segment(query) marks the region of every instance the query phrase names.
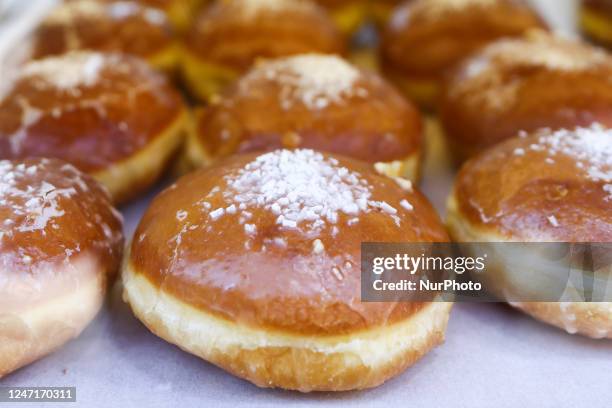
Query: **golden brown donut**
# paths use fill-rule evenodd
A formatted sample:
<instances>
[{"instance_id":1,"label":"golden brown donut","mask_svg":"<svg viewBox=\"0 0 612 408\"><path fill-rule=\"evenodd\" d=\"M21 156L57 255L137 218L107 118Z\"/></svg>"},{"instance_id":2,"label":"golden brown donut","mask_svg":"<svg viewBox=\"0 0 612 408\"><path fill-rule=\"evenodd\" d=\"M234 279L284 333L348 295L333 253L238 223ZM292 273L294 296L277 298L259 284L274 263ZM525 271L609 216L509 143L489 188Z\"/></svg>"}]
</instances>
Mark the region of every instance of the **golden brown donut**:
<instances>
[{"instance_id":1,"label":"golden brown donut","mask_svg":"<svg viewBox=\"0 0 612 408\"><path fill-rule=\"evenodd\" d=\"M0 161L0 378L15 370L44 356L78 335L96 315L104 300L108 282L112 280L119 266L123 241L121 215L113 208L107 191L91 178L65 162L48 159L29 159L21 161Z\"/></svg>"},{"instance_id":2,"label":"golden brown donut","mask_svg":"<svg viewBox=\"0 0 612 408\"><path fill-rule=\"evenodd\" d=\"M532 28L544 27L544 23L536 13L521 0L412 0L405 2L395 10L384 31L381 44L381 62L384 73L408 95L425 108L434 109L437 103L441 82L446 72L463 59L485 45L502 37L517 36Z\"/></svg>"},{"instance_id":3,"label":"golden brown donut","mask_svg":"<svg viewBox=\"0 0 612 408\"><path fill-rule=\"evenodd\" d=\"M459 242L612 242L612 131L597 124L590 127L555 131L545 130L526 136L510 139L477 156L465 164L457 177L453 192L448 203L448 226L452 238ZM577 333L596 338L612 338L612 303L575 303L569 302L549 303L512 303L532 316L573 333ZM535 285L540 278L539 262L532 262L524 266L525 274L529 276L528 284ZM509 283L516 280L517 276L510 276L509 270L502 270L494 277L497 281ZM608 279L612 278L612 270L608 270ZM514 264L521 261L514 258Z\"/></svg>"},{"instance_id":4,"label":"golden brown donut","mask_svg":"<svg viewBox=\"0 0 612 408\"><path fill-rule=\"evenodd\" d=\"M492 44L465 61L449 79L441 98L440 118L450 146L457 160L461 161L505 139L516 136L519 131L533 131L542 127L559 128L572 128L576 126L587 126L594 122L612 125L612 57L601 50L582 43L553 36L537 30L520 39L505 39Z\"/></svg>"},{"instance_id":5,"label":"golden brown donut","mask_svg":"<svg viewBox=\"0 0 612 408\"><path fill-rule=\"evenodd\" d=\"M608 0L582 0L580 10L580 27L583 33L591 40L608 48L612 49L612 2Z\"/></svg>"},{"instance_id":6,"label":"golden brown donut","mask_svg":"<svg viewBox=\"0 0 612 408\"><path fill-rule=\"evenodd\" d=\"M337 391L373 387L401 372L443 339L451 303L360 303L360 246L362 242L426 242L447 241L447 234L429 202L405 180L393 180L377 173L368 164L350 159L331 156L305 149L233 156L221 164L189 174L155 198L137 229L123 268L124 296L138 318L158 336L261 387L278 387L305 392L319 390Z\"/></svg>"},{"instance_id":7,"label":"golden brown donut","mask_svg":"<svg viewBox=\"0 0 612 408\"><path fill-rule=\"evenodd\" d=\"M15 159L29 157L55 157L70 162L103 183L110 191L115 202L122 202L144 191L157 179L169 159L181 144L187 121L187 111L181 97L167 82L163 75L154 71L145 63L138 59L124 55L87 52L75 52L30 62L23 66L4 92L0 93L0 159Z\"/></svg>"},{"instance_id":8,"label":"golden brown donut","mask_svg":"<svg viewBox=\"0 0 612 408\"><path fill-rule=\"evenodd\" d=\"M416 181L418 177L421 154L422 120L417 109L378 75L358 69L339 57L315 54L308 54L275 60L258 65L235 83L214 103L200 112L197 118L196 131L186 144L190 163L201 166L235 153L255 151L268 151L283 147L288 148L304 147L331 152L375 163L381 171L393 176L402 176Z\"/></svg>"},{"instance_id":9,"label":"golden brown donut","mask_svg":"<svg viewBox=\"0 0 612 408\"><path fill-rule=\"evenodd\" d=\"M351 34L358 30L360 26L364 23L368 15L368 0L313 0L317 3L328 10L332 18L341 31L346 34Z\"/></svg>"},{"instance_id":10,"label":"golden brown donut","mask_svg":"<svg viewBox=\"0 0 612 408\"><path fill-rule=\"evenodd\" d=\"M310 0L229 0L216 2L203 12L186 39L183 60L183 76L191 92L202 100L207 100L216 95L228 84L250 68L258 58L274 58L311 52L330 53L344 53L344 40L325 11Z\"/></svg>"},{"instance_id":11,"label":"golden brown donut","mask_svg":"<svg viewBox=\"0 0 612 408\"><path fill-rule=\"evenodd\" d=\"M176 67L178 52L174 42L173 34L166 15L158 9L143 6L136 1L122 1L102 2L98 0L73 0L57 6L37 28L32 35L33 46L32 57L36 59L48 56L61 54L75 50L91 50L105 52L118 52L130 54L144 59L156 68L169 72Z\"/></svg>"}]
</instances>

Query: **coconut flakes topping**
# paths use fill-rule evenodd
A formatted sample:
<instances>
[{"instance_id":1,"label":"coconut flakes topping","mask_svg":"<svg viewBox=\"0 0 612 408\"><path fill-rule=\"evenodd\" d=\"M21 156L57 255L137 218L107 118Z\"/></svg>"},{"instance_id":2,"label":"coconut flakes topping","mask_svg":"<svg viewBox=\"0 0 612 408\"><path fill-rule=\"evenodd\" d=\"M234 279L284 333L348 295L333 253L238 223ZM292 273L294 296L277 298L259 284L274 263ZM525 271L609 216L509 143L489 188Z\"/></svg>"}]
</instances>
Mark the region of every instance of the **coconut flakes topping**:
<instances>
[{"instance_id":1,"label":"coconut flakes topping","mask_svg":"<svg viewBox=\"0 0 612 408\"><path fill-rule=\"evenodd\" d=\"M103 54L87 52L72 52L62 56L45 58L41 60L30 62L23 67L22 77L32 77L40 79L49 85L59 89L66 90L81 86L90 87L95 85L99 80L101 71L104 67L106 62Z\"/></svg>"},{"instance_id":2,"label":"coconut flakes topping","mask_svg":"<svg viewBox=\"0 0 612 408\"><path fill-rule=\"evenodd\" d=\"M299 229L308 233L317 233L326 228L333 229L339 223L357 219L359 214L378 211L388 215L399 226L400 220L397 209L389 203L372 200L371 187L360 174L341 166L335 158L325 158L322 154L307 149L293 150L281 150L261 155L238 171L225 177L227 188L222 192L211 192L202 202L209 202L212 195L222 194L226 206L208 211L209 220L213 222L228 214L227 208L233 208L243 224L248 217L243 214L247 208L263 208L276 216L276 224L283 229ZM255 232L252 226L245 224L245 231L251 234ZM347 217L342 221L341 216Z\"/></svg>"},{"instance_id":3,"label":"coconut flakes topping","mask_svg":"<svg viewBox=\"0 0 612 408\"><path fill-rule=\"evenodd\" d=\"M357 81L362 77L359 70L338 56L311 54L307 54L280 59L260 65L252 70L241 83L244 91L248 93L253 84L258 83L263 79L278 83L281 88L281 103L284 109L289 109L297 103L304 105L308 108L314 110L324 109L331 104L341 104L344 100L355 96L362 97L367 96L367 91L356 86Z\"/></svg>"},{"instance_id":4,"label":"coconut flakes topping","mask_svg":"<svg viewBox=\"0 0 612 408\"><path fill-rule=\"evenodd\" d=\"M548 156L546 160L551 159L558 155L569 156L575 160L577 170L585 173L590 180L604 183L603 190L608 193L607 200L612 200L612 129L607 129L599 124L594 124L590 127L584 128L577 128L573 130L560 130L540 136L537 143L531 145L530 149L534 151L545 151Z\"/></svg>"}]
</instances>

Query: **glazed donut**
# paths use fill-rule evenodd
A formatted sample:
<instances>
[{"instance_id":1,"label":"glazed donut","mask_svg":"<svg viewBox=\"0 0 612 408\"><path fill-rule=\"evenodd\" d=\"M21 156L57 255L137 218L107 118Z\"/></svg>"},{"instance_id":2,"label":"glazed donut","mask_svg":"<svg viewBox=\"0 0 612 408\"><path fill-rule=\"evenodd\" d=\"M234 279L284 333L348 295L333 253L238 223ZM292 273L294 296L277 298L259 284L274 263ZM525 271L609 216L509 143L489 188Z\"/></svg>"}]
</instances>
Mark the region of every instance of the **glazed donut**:
<instances>
[{"instance_id":1,"label":"glazed donut","mask_svg":"<svg viewBox=\"0 0 612 408\"><path fill-rule=\"evenodd\" d=\"M218 1L204 11L192 29L185 42L183 62L183 76L192 94L202 100L207 100L216 95L230 83L250 68L258 58L274 58L310 52L331 53L344 53L344 40L325 11L309 0L228 0Z\"/></svg>"},{"instance_id":2,"label":"glazed donut","mask_svg":"<svg viewBox=\"0 0 612 408\"><path fill-rule=\"evenodd\" d=\"M104 2L93 0L74 0L62 4L55 8L37 28L32 35L32 58L37 59L48 56L62 54L75 50L87 50L125 53L143 58L153 66L164 71L172 71L177 63L178 55L170 25L165 14L157 9L145 7L134 1L124 1Z\"/></svg>"},{"instance_id":3,"label":"glazed donut","mask_svg":"<svg viewBox=\"0 0 612 408\"><path fill-rule=\"evenodd\" d=\"M29 159L22 161L0 160L0 263L0 378L15 370L48 354L79 334L95 316L103 303L108 282L113 279L120 263L123 241L121 216L112 206L107 191L91 178L70 165L58 160L42 159Z\"/></svg>"},{"instance_id":4,"label":"glazed donut","mask_svg":"<svg viewBox=\"0 0 612 408\"><path fill-rule=\"evenodd\" d=\"M511 139L496 146L467 162L458 175L448 205L448 226L452 239L461 242L612 242L612 131L597 124L590 127L556 131L544 130L525 136ZM612 303L576 303L524 302L512 304L540 320L565 329L571 333L577 333L596 338L612 338ZM543 271L538 269L539 262L524 262L514 258L514 270L526 271L528 285L537 285ZM509 262L506 268L497 269L493 278L500 285L509 285L521 279L516 272L511 272ZM612 268L607 279L612 283Z\"/></svg>"},{"instance_id":5,"label":"glazed donut","mask_svg":"<svg viewBox=\"0 0 612 408\"><path fill-rule=\"evenodd\" d=\"M520 130L531 132L542 127L559 128L572 128L578 126L587 126L596 121L612 126L612 57L600 50L584 44L553 36L541 31L534 31L519 39L505 39L492 44L465 61L449 78L442 95L440 106L440 120L452 151L457 161L461 161L505 139L516 136Z\"/></svg>"},{"instance_id":6,"label":"glazed donut","mask_svg":"<svg viewBox=\"0 0 612 408\"><path fill-rule=\"evenodd\" d=\"M235 153L304 147L336 153L377 164L378 169L392 176L402 176L414 180L418 178L421 153L422 121L417 109L378 75L358 69L336 56L309 54L274 60L256 66L224 93L215 103L197 114L196 130L187 142L187 154L192 165L201 166Z\"/></svg>"},{"instance_id":7,"label":"glazed donut","mask_svg":"<svg viewBox=\"0 0 612 408\"><path fill-rule=\"evenodd\" d=\"M431 110L436 107L442 79L447 71L460 61L488 43L502 37L517 36L532 28L544 27L544 23L537 14L521 0L411 0L403 3L395 10L384 30L381 42L381 69L402 90L426 109Z\"/></svg>"},{"instance_id":8,"label":"glazed donut","mask_svg":"<svg viewBox=\"0 0 612 408\"><path fill-rule=\"evenodd\" d=\"M582 0L580 10L580 27L582 31L589 39L602 45L612 49L612 2L608 0Z\"/></svg>"},{"instance_id":9,"label":"glazed donut","mask_svg":"<svg viewBox=\"0 0 612 408\"><path fill-rule=\"evenodd\" d=\"M158 336L261 387L278 387L306 392L318 390L335 391L373 387L401 372L443 339L451 304L440 302L360 303L360 247L362 242L447 242L447 234L430 204L407 180L393 180L375 172L370 165L351 159L331 156L305 149L233 156L222 164L188 174L154 199L137 229L123 268L124 296L138 318Z\"/></svg>"},{"instance_id":10,"label":"glazed donut","mask_svg":"<svg viewBox=\"0 0 612 408\"><path fill-rule=\"evenodd\" d=\"M313 0L326 9L327 9L339 29L346 34L351 34L357 31L367 18L368 12L368 0Z\"/></svg>"},{"instance_id":11,"label":"glazed donut","mask_svg":"<svg viewBox=\"0 0 612 408\"><path fill-rule=\"evenodd\" d=\"M0 159L15 159L29 157L55 157L70 162L103 183L110 191L115 202L122 202L142 192L156 180L171 156L181 144L188 116L185 106L180 96L167 82L163 75L156 72L139 59L123 55L88 52L74 52L60 56L32 61L23 66L5 91L0 94Z\"/></svg>"}]
</instances>

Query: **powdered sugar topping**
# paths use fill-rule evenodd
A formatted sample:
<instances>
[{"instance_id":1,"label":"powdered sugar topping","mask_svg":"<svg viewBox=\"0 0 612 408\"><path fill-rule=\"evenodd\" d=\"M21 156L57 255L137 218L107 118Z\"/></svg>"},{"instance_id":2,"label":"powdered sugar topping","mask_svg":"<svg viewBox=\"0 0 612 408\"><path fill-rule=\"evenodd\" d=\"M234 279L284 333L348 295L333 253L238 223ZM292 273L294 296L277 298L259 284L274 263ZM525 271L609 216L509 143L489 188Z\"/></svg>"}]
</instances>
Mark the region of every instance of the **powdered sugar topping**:
<instances>
[{"instance_id":1,"label":"powdered sugar topping","mask_svg":"<svg viewBox=\"0 0 612 408\"><path fill-rule=\"evenodd\" d=\"M81 0L64 3L53 9L53 10L45 20L45 24L71 24L75 21L81 19L96 19L102 16L107 16L113 19L120 20L136 16L141 16L146 19L149 23L156 25L164 25L168 23L167 19L164 13L157 9L144 6L134 1L116 1L106 4L97 0Z\"/></svg>"},{"instance_id":2,"label":"powdered sugar topping","mask_svg":"<svg viewBox=\"0 0 612 408\"><path fill-rule=\"evenodd\" d=\"M238 171L225 177L227 188L223 191L214 190L202 200L202 204L209 201L215 194L221 194L226 205L222 208L207 209L202 205L202 209L207 212L210 221L214 222L229 214L237 214L247 233L252 234L257 230L246 222L250 218L248 208L263 208L276 216L276 224L282 229L298 229L307 233L317 234L328 227L331 231L341 223L354 225L360 214L376 211L386 214L399 226L400 222L397 208L386 202L372 200L372 187L361 175L342 166L336 159L325 157L320 153L304 149L302 150L281 150L261 155ZM401 205L406 208L407 201Z\"/></svg>"},{"instance_id":3,"label":"powdered sugar topping","mask_svg":"<svg viewBox=\"0 0 612 408\"><path fill-rule=\"evenodd\" d=\"M539 31L533 31L524 39L507 39L496 42L489 46L482 52L481 57L473 60L467 68L468 77L480 75L490 69L492 64L498 63L516 66L541 67L553 70L568 71L577 71L589 69L596 65L603 63L610 63L611 59L604 51L571 40Z\"/></svg>"},{"instance_id":4,"label":"powdered sugar topping","mask_svg":"<svg viewBox=\"0 0 612 408\"><path fill-rule=\"evenodd\" d=\"M254 18L262 14L268 13L276 13L288 10L316 10L317 6L312 1L304 0L231 0L228 4L240 12L236 14L237 17L246 18Z\"/></svg>"},{"instance_id":5,"label":"powdered sugar topping","mask_svg":"<svg viewBox=\"0 0 612 408\"><path fill-rule=\"evenodd\" d=\"M87 52L74 52L57 57L51 57L36 61L30 62L24 66L22 73L22 77L33 77L41 80L46 84L62 90L69 90L80 86L91 87L98 83L100 74L106 63L104 55L99 53Z\"/></svg>"},{"instance_id":6,"label":"powdered sugar topping","mask_svg":"<svg viewBox=\"0 0 612 408\"><path fill-rule=\"evenodd\" d=\"M510 70L520 72L519 68L539 68L559 72L578 72L595 69L603 66L612 71L612 59L604 52L598 49L587 45L539 31L532 31L526 38L500 40L486 47L465 64L460 75L455 80L455 85L450 87L452 96L462 95L477 103L483 102L490 108L502 110L511 105L516 99L521 85L533 70L526 70L527 75L505 75L503 70Z\"/></svg>"},{"instance_id":7,"label":"powdered sugar topping","mask_svg":"<svg viewBox=\"0 0 612 408\"><path fill-rule=\"evenodd\" d=\"M612 200L612 129L605 128L599 124L595 124L590 127L582 128L577 128L573 130L560 130L540 136L537 143L531 145L530 149L534 151L545 151L551 160L558 155L564 155L573 158L576 162L576 171L585 172L590 180L604 183L603 190L608 193L607 200Z\"/></svg>"},{"instance_id":8,"label":"powdered sugar topping","mask_svg":"<svg viewBox=\"0 0 612 408\"><path fill-rule=\"evenodd\" d=\"M70 197L77 192L75 188L59 188L46 181L30 182L24 187L25 180L32 180L37 174L45 174L44 161L39 165L32 165L28 166L23 163L16 164L10 161L2 160L0 164L0 207L9 207L12 214L22 220L15 226L9 217L0 227L0 231L3 225L10 227L3 232L3 236L10 235L13 231L22 232L44 231L48 226L53 227L56 219L64 215L64 211L60 209L58 200L62 197Z\"/></svg>"},{"instance_id":9,"label":"powdered sugar topping","mask_svg":"<svg viewBox=\"0 0 612 408\"><path fill-rule=\"evenodd\" d=\"M341 104L345 99L353 97L367 97L367 91L357 86L357 82L362 77L359 70L344 60L336 56L313 54L307 54L280 59L260 65L252 70L240 83L243 91L248 93L251 87L263 79L277 83L281 88L280 94L281 104L284 109L289 109L297 104L301 104L312 110L324 109L332 104Z\"/></svg>"},{"instance_id":10,"label":"powdered sugar topping","mask_svg":"<svg viewBox=\"0 0 612 408\"><path fill-rule=\"evenodd\" d=\"M422 16L426 16L431 18L435 18L451 12L454 12L473 7L489 7L499 3L499 0L418 0L411 4L414 13L417 13Z\"/></svg>"}]
</instances>

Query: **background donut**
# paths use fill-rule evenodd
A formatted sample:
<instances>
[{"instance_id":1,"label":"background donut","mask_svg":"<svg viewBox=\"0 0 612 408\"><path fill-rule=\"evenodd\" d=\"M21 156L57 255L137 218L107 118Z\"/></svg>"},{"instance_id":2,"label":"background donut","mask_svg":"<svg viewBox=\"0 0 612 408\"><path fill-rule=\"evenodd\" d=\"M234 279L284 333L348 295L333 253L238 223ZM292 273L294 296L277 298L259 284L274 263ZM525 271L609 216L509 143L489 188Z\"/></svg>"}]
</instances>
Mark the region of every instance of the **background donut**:
<instances>
[{"instance_id":1,"label":"background donut","mask_svg":"<svg viewBox=\"0 0 612 408\"><path fill-rule=\"evenodd\" d=\"M432 111L436 106L442 80L446 72L463 59L490 42L503 37L519 36L530 29L545 27L542 19L522 1L510 0L411 0L402 4L395 10L382 35L381 46L381 63L383 71L397 86L424 108Z\"/></svg>"},{"instance_id":2,"label":"background donut","mask_svg":"<svg viewBox=\"0 0 612 408\"><path fill-rule=\"evenodd\" d=\"M258 65L237 81L210 106L202 110L197 118L196 131L186 144L190 163L201 166L235 153L304 147L336 153L377 164L380 170L394 176L400 175L414 180L418 178L421 155L422 121L417 109L378 75L360 70L338 57L313 54L308 54L275 60Z\"/></svg>"},{"instance_id":3,"label":"background donut","mask_svg":"<svg viewBox=\"0 0 612 408\"><path fill-rule=\"evenodd\" d=\"M479 155L465 164L458 175L448 206L448 226L452 239L461 242L612 242L612 130L595 125L591 127L554 131L544 130L528 136L511 139ZM612 303L537 303L511 303L539 319L572 332L596 338L612 338ZM534 286L539 277L538 263L531 262L524 267L524 274L529 275L528 284ZM516 276L509 276L509 263L506 271L503 267L495 277L499 286L518 280ZM612 276L612 269L607 272Z\"/></svg>"},{"instance_id":4,"label":"background donut","mask_svg":"<svg viewBox=\"0 0 612 408\"><path fill-rule=\"evenodd\" d=\"M155 199L137 228L123 272L124 296L139 319L157 335L172 343L262 387L278 387L302 391L326 390L335 391L373 387L400 372L442 340L451 305L443 302L360 303L360 254L361 242L428 242L447 241L447 235L431 205L407 180L393 180L374 171L370 165L346 158L336 158L306 149L234 156L223 163L185 176Z\"/></svg>"},{"instance_id":5,"label":"background donut","mask_svg":"<svg viewBox=\"0 0 612 408\"><path fill-rule=\"evenodd\" d=\"M345 51L344 39L325 11L310 0L230 0L216 2L202 13L185 41L183 64L183 75L187 86L193 95L203 100L207 100L218 93L230 82L249 69L258 58L274 58L311 52L341 54Z\"/></svg>"},{"instance_id":6,"label":"background donut","mask_svg":"<svg viewBox=\"0 0 612 408\"><path fill-rule=\"evenodd\" d=\"M78 335L95 316L103 303L108 281L112 279L120 263L123 240L121 215L113 208L108 194L102 186L67 163L46 159L30 159L22 161L0 160L0 263L0 377L47 354Z\"/></svg>"},{"instance_id":7,"label":"background donut","mask_svg":"<svg viewBox=\"0 0 612 408\"><path fill-rule=\"evenodd\" d=\"M519 39L505 39L492 44L469 58L450 76L442 96L440 106L440 119L447 139L456 159L460 161L522 131L531 132L543 127L555 129L589 125L596 122L612 126L612 57L600 49L578 42L551 35L541 31L535 31Z\"/></svg>"},{"instance_id":8,"label":"background donut","mask_svg":"<svg viewBox=\"0 0 612 408\"><path fill-rule=\"evenodd\" d=\"M56 157L72 163L81 170L91 174L108 188L116 202L122 202L144 191L157 179L167 162L180 145L187 125L186 107L177 91L170 87L163 75L154 71L140 60L123 55L86 52L76 52L29 62L20 69L16 77L11 79L3 96L0 96L0 158L11 159L30 157Z\"/></svg>"},{"instance_id":9,"label":"background donut","mask_svg":"<svg viewBox=\"0 0 612 408\"><path fill-rule=\"evenodd\" d=\"M158 9L147 7L133 1L125 1L73 0L57 6L36 29L32 35L33 47L32 58L36 59L52 55L61 54L76 50L87 50L125 53L143 58L153 66L164 71L173 71L179 58L172 29L166 15Z\"/></svg>"},{"instance_id":10,"label":"background donut","mask_svg":"<svg viewBox=\"0 0 612 408\"><path fill-rule=\"evenodd\" d=\"M179 33L185 33L192 25L196 15L209 1L207 0L130 0L138 3L144 6L156 8L164 12L172 24L175 30ZM111 3L122 0L95 0L97 1ZM68 1L81 1L79 0L65 0Z\"/></svg>"},{"instance_id":11,"label":"background donut","mask_svg":"<svg viewBox=\"0 0 612 408\"><path fill-rule=\"evenodd\" d=\"M589 39L602 45L608 48L612 48L612 3L607 0L581 0L581 6L579 11L580 27L582 31Z\"/></svg>"}]
</instances>

